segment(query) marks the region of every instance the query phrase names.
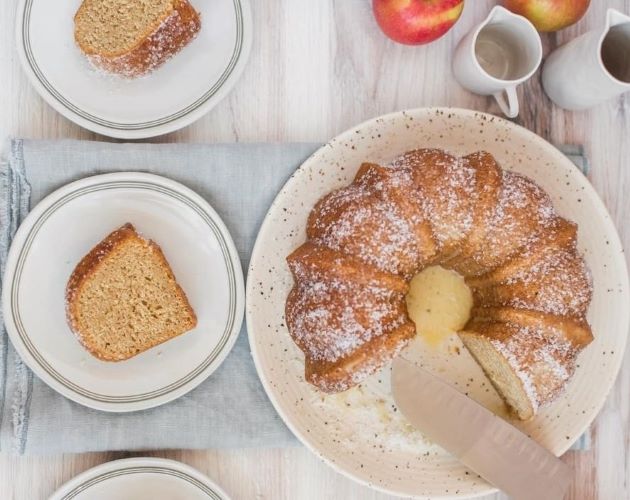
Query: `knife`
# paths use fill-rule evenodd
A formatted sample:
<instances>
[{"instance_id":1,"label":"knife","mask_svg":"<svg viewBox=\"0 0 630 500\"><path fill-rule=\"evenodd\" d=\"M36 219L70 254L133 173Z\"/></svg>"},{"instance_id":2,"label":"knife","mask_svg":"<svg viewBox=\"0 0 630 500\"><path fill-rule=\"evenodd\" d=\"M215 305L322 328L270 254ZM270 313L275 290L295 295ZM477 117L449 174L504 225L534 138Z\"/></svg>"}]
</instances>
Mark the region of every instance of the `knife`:
<instances>
[{"instance_id":1,"label":"knife","mask_svg":"<svg viewBox=\"0 0 630 500\"><path fill-rule=\"evenodd\" d=\"M403 358L399 357L394 360L392 367L392 393L397 406L406 418L432 441L442 447L483 478L516 500L562 500L571 482L571 469L551 453L504 420L460 392L444 381Z\"/></svg>"}]
</instances>

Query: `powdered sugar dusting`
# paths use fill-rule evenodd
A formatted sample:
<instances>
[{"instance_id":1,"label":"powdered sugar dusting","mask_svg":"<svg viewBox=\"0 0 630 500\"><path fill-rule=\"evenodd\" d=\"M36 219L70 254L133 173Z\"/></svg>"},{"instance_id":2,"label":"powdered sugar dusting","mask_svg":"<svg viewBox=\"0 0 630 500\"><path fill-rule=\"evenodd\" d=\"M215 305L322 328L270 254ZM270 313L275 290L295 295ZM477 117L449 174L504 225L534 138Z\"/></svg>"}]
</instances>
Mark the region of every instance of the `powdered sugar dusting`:
<instances>
[{"instance_id":1,"label":"powdered sugar dusting","mask_svg":"<svg viewBox=\"0 0 630 500\"><path fill-rule=\"evenodd\" d=\"M426 266L438 262L462 272L477 290L478 305L502 305L531 312L571 316L582 322L592 294L589 274L574 244L556 244L551 237L563 227L573 227L557 215L548 195L530 179L520 174L502 170L487 153L482 152L458 159L443 151L426 149L408 152L385 166L363 164L353 183L322 198L310 214L307 232L309 240L332 254L310 260L307 267L304 255L289 260L296 282L287 302L287 322L292 336L307 358L307 363L329 363L350 357L360 348L409 324L404 295L411 277ZM535 408L557 395L573 372L578 349L567 341L566 332L520 322L513 318L501 335L492 337L492 342L514 368ZM327 377L327 372L311 373L308 381L328 392L342 391L356 384L391 360L392 351L374 349L345 378ZM508 274L497 279L487 278L484 284L475 277L494 272L498 277L505 268ZM478 204L482 203L487 217L478 217ZM397 353L407 342L402 337L394 349ZM353 258L362 264L346 262L341 257ZM405 281L405 287L396 283L396 277ZM520 258L526 265L511 265ZM479 179L494 179L479 185Z\"/></svg>"},{"instance_id":2,"label":"powdered sugar dusting","mask_svg":"<svg viewBox=\"0 0 630 500\"><path fill-rule=\"evenodd\" d=\"M506 359L523 384L524 389L535 411L541 406L556 398L563 388L575 369L575 360L579 350L566 336L563 331L536 326L509 323L505 328L509 331L509 335L500 340L492 338L491 343Z\"/></svg>"},{"instance_id":3,"label":"powdered sugar dusting","mask_svg":"<svg viewBox=\"0 0 630 500\"><path fill-rule=\"evenodd\" d=\"M536 226L544 228L553 226L556 219L556 215L553 206L549 197L541 188L528 178L520 174L503 170L502 173L502 187L495 213L492 223L496 226L501 225L508 218L518 219L517 215L521 212L525 212L529 218L530 215Z\"/></svg>"},{"instance_id":4,"label":"powdered sugar dusting","mask_svg":"<svg viewBox=\"0 0 630 500\"><path fill-rule=\"evenodd\" d=\"M410 276L416 272L421 258L421 245L417 242L413 218L408 217L399 207L388 199L379 195L363 184L352 184L325 197L316 208L316 213L309 231L312 238L326 247L355 256L383 271Z\"/></svg>"},{"instance_id":5,"label":"powdered sugar dusting","mask_svg":"<svg viewBox=\"0 0 630 500\"><path fill-rule=\"evenodd\" d=\"M392 350L376 350L372 352L372 356L366 359L362 359L348 374L346 378L329 378L327 373L321 374L315 372L310 375L309 381L326 393L338 393L349 389L364 381L367 378L382 368L395 357L399 355L402 350L407 344L409 340L408 338L399 338Z\"/></svg>"},{"instance_id":6,"label":"powdered sugar dusting","mask_svg":"<svg viewBox=\"0 0 630 500\"><path fill-rule=\"evenodd\" d=\"M393 161L388 166L400 177L406 179L413 188L409 190L409 196L416 200L422 211L423 217L430 221L434 236L440 245L455 244L462 240L469 232L473 219L472 205L477 187L476 171L465 159L452 156L440 151L429 149L421 149L406 153Z\"/></svg>"},{"instance_id":7,"label":"powdered sugar dusting","mask_svg":"<svg viewBox=\"0 0 630 500\"><path fill-rule=\"evenodd\" d=\"M483 270L496 268L516 253L524 251L527 247L536 241L542 231L549 230L557 225L558 219L550 199L546 193L532 181L526 177L516 173L502 170L501 181L501 186L493 214L487 222L483 239L479 247L474 250L473 259Z\"/></svg>"},{"instance_id":8,"label":"powdered sugar dusting","mask_svg":"<svg viewBox=\"0 0 630 500\"><path fill-rule=\"evenodd\" d=\"M537 310L550 314L580 318L585 315L592 296L592 281L590 273L583 260L574 249L559 249L561 250L543 252L540 258L532 263L532 267L520 270L506 280L506 285L519 285L522 290L520 294L513 296L504 304L519 308Z\"/></svg>"},{"instance_id":9,"label":"powdered sugar dusting","mask_svg":"<svg viewBox=\"0 0 630 500\"><path fill-rule=\"evenodd\" d=\"M411 425L397 408L389 389L389 370L386 369L363 380L361 384L339 394L325 394L319 393L313 397L313 405L317 408L322 408L328 415L341 421L352 420L352 427L336 426L329 426L330 432L335 433L334 438L348 448L360 448L364 446L368 435L371 442L380 447L386 452L403 451L415 454L426 453L430 450L434 451L437 447L431 444L422 433Z\"/></svg>"},{"instance_id":10,"label":"powdered sugar dusting","mask_svg":"<svg viewBox=\"0 0 630 500\"><path fill-rule=\"evenodd\" d=\"M197 36L200 26L198 18L184 20L178 10L173 10L160 24L141 46L128 54L112 58L106 57L96 54L88 55L88 59L95 68L119 75L123 77L130 78L146 75L163 64Z\"/></svg>"},{"instance_id":11,"label":"powdered sugar dusting","mask_svg":"<svg viewBox=\"0 0 630 500\"><path fill-rule=\"evenodd\" d=\"M468 279L478 303L489 305L499 305L542 312L559 316L570 316L579 320L584 319L592 296L593 286L590 272L577 250L575 226L561 219L557 226L540 235L500 269L486 276Z\"/></svg>"},{"instance_id":12,"label":"powdered sugar dusting","mask_svg":"<svg viewBox=\"0 0 630 500\"><path fill-rule=\"evenodd\" d=\"M377 286L357 287L350 283L333 280L328 282L308 282L299 284L287 305L287 317L295 340L312 360L333 362L350 354L359 347L372 339L396 328L408 321L402 295L393 293L389 290Z\"/></svg>"}]
</instances>

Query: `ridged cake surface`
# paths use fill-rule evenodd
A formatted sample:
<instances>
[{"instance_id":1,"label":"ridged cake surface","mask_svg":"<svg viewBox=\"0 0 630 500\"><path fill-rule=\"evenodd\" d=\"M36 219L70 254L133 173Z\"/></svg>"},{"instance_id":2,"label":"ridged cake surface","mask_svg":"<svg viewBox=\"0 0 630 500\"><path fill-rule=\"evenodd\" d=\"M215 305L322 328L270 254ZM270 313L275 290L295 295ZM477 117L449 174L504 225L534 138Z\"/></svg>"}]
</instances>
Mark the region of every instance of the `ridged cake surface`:
<instances>
[{"instance_id":1,"label":"ridged cake surface","mask_svg":"<svg viewBox=\"0 0 630 500\"><path fill-rule=\"evenodd\" d=\"M305 354L305 378L324 392L340 392L357 384L395 357L415 334L415 326L409 318L405 298L411 277L432 264L460 272L472 292L474 305L469 322L458 335L504 399L521 419L531 418L541 406L558 396L575 370L577 354L593 339L585 316L593 293L589 272L576 247L577 227L557 214L547 193L528 177L502 169L488 152L479 152L459 158L437 149L421 149L407 152L387 165L363 164L351 184L325 195L316 205L307 220L307 242L287 258L296 283L286 302L286 319L291 336Z\"/></svg>"}]
</instances>

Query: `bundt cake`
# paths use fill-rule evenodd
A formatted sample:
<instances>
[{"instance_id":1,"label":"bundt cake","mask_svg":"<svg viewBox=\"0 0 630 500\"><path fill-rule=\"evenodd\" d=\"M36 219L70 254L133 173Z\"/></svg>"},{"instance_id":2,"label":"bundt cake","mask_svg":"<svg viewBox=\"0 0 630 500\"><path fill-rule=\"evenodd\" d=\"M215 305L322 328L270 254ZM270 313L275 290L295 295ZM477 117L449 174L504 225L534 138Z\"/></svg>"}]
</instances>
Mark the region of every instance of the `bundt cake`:
<instances>
[{"instance_id":1,"label":"bundt cake","mask_svg":"<svg viewBox=\"0 0 630 500\"><path fill-rule=\"evenodd\" d=\"M557 215L547 194L528 177L502 169L488 152L479 152L459 158L437 149L421 149L407 152L386 166L363 163L352 183L321 198L308 217L306 242L286 258L295 281L286 303L286 320L291 336L305 355L305 378L323 392L341 392L357 384L395 357L415 334L415 326L408 316L405 298L412 277L432 264L461 273L474 296L471 317L459 336L510 408L522 419L530 419L542 405L551 401L561 392L575 369L577 355L593 338L585 316L593 293L589 272L576 247L577 226Z\"/></svg>"}]
</instances>

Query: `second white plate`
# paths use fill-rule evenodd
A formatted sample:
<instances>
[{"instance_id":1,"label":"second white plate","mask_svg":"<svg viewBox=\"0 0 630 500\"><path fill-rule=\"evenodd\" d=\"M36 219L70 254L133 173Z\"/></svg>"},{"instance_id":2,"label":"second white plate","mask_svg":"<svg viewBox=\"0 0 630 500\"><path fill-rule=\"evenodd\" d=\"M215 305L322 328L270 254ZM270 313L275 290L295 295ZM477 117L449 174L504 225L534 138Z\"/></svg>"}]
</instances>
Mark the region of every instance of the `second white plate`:
<instances>
[{"instance_id":1,"label":"second white plate","mask_svg":"<svg viewBox=\"0 0 630 500\"><path fill-rule=\"evenodd\" d=\"M135 139L160 135L179 129L198 119L226 96L241 75L247 60L252 40L252 23L248 0L191 0L193 6L200 12L202 27L196 39L162 66L145 77L134 79L126 79L96 71L75 44L73 18L82 0L67 0L60 2L45 0L21 0L16 18L16 43L22 65L34 87L53 108L79 125L95 132L113 137Z\"/></svg>"},{"instance_id":2,"label":"second white plate","mask_svg":"<svg viewBox=\"0 0 630 500\"><path fill-rule=\"evenodd\" d=\"M144 409L168 402L188 392L208 377L224 360L238 336L244 309L244 282L239 257L227 229L215 211L197 194L180 184L162 177L141 173L115 173L86 178L63 187L42 200L30 213L18 230L8 256L2 296L4 320L13 345L27 365L47 384L70 399L96 409L121 412ZM195 329L126 361L118 362L103 362L92 356L81 346L67 325L65 314L65 288L71 272L82 257L110 232L127 222L134 224L139 232L159 243L199 319Z\"/></svg>"},{"instance_id":3,"label":"second white plate","mask_svg":"<svg viewBox=\"0 0 630 500\"><path fill-rule=\"evenodd\" d=\"M207 477L191 467L180 462L165 459L137 457L112 461L90 469L72 479L53 494L49 500L213 500L229 500L227 494Z\"/></svg>"}]
</instances>

